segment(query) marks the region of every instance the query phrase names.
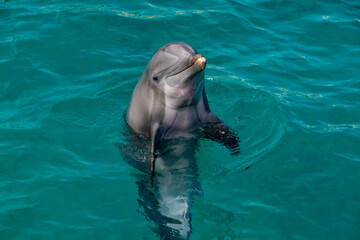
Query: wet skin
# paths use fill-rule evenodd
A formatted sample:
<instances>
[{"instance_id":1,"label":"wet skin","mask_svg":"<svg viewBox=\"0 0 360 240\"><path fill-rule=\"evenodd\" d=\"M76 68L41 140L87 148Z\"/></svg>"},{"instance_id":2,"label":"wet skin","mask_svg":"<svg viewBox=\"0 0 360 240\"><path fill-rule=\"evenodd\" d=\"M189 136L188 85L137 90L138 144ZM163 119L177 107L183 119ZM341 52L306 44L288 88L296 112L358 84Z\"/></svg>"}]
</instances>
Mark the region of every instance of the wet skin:
<instances>
[{"instance_id":1,"label":"wet skin","mask_svg":"<svg viewBox=\"0 0 360 240\"><path fill-rule=\"evenodd\" d=\"M238 139L224 123L215 115L210 110L205 92L204 79L204 71L206 64L206 59L190 46L184 43L179 42L168 44L162 47L153 55L133 92L127 112L126 121L133 131L150 139L151 143L151 172L153 176L155 172L155 154L159 141L166 139L173 139L183 135L185 131L190 131L197 128L203 128L206 137L220 142L231 149L237 149L238 145Z\"/></svg>"}]
</instances>

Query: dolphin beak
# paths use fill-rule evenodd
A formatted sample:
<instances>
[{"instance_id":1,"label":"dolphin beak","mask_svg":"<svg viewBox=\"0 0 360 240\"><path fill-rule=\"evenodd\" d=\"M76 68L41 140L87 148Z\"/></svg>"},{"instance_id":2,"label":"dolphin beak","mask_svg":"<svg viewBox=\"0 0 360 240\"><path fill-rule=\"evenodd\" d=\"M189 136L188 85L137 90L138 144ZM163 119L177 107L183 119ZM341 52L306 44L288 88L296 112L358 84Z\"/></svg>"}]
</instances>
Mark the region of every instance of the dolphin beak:
<instances>
[{"instance_id":1,"label":"dolphin beak","mask_svg":"<svg viewBox=\"0 0 360 240\"><path fill-rule=\"evenodd\" d=\"M206 61L205 57L199 54L195 55L195 60L193 64L199 71L205 70L204 69L206 65Z\"/></svg>"}]
</instances>

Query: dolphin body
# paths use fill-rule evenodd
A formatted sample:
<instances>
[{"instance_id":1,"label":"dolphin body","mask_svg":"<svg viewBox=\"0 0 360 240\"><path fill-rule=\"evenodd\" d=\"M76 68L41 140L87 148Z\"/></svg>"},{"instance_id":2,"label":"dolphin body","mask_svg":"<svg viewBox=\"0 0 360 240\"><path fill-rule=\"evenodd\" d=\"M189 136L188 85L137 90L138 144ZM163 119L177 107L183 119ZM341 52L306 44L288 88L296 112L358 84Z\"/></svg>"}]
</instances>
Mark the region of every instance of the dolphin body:
<instances>
[{"instance_id":1,"label":"dolphin body","mask_svg":"<svg viewBox=\"0 0 360 240\"><path fill-rule=\"evenodd\" d=\"M194 129L200 129L205 137L220 142L233 152L238 152L239 140L225 124L215 115L210 110L205 91L204 80L204 71L206 64L206 59L189 45L181 42L177 42L168 44L162 47L153 55L134 90L127 111L126 120L131 129L138 134L150 139L151 143L150 156L150 172L154 177L156 153L160 141L167 139L175 139Z\"/></svg>"},{"instance_id":2,"label":"dolphin body","mask_svg":"<svg viewBox=\"0 0 360 240\"><path fill-rule=\"evenodd\" d=\"M158 146L159 156L157 157L155 167L156 175L151 179L144 174L135 174L139 197L138 201L139 205L139 209L146 217L149 221L152 230L162 239L170 239L185 240L189 239L192 231L191 218L191 208L196 195L202 195L202 190L201 185L198 179L198 168L196 162L195 152L198 144L196 138L187 138L180 137L180 138L162 141Z\"/></svg>"}]
</instances>

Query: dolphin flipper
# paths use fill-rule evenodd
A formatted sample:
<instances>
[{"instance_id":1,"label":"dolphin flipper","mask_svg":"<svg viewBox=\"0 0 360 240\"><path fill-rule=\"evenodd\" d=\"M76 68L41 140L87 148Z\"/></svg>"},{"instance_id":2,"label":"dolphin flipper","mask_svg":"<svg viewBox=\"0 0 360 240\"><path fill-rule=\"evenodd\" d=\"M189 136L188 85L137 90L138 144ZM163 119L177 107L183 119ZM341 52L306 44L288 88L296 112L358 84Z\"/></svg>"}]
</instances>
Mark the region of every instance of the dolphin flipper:
<instances>
[{"instance_id":1,"label":"dolphin flipper","mask_svg":"<svg viewBox=\"0 0 360 240\"><path fill-rule=\"evenodd\" d=\"M151 127L150 132L151 147L150 166L151 175L152 177L154 176L155 168L155 161L156 155L155 157L156 152L156 148L158 144L158 143L162 137L164 132L163 129L162 125L156 122L155 121Z\"/></svg>"},{"instance_id":2,"label":"dolphin flipper","mask_svg":"<svg viewBox=\"0 0 360 240\"><path fill-rule=\"evenodd\" d=\"M240 153L240 145L239 147L240 140L232 130L222 122L219 122L215 123L209 123L203 126L202 128L204 135L205 138L215 141L220 143L226 147L230 150L232 154L235 154Z\"/></svg>"}]
</instances>

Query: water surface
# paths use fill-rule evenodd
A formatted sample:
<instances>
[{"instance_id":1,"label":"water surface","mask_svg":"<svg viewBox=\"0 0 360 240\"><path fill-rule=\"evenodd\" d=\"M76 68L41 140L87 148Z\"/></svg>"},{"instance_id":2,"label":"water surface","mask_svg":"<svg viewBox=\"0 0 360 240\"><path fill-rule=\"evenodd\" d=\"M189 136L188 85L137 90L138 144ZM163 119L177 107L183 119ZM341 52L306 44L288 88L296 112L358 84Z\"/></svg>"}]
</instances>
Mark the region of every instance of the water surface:
<instances>
[{"instance_id":1,"label":"water surface","mask_svg":"<svg viewBox=\"0 0 360 240\"><path fill-rule=\"evenodd\" d=\"M360 233L360 149L360 61L360 5L358 1L345 0L313 1L183 1L174 3L167 1L134 1L130 3L111 1L19 1L7 0L0 3L0 239L158 239L165 235L195 239L360 239ZM213 112L236 131L241 141L241 155L233 155L225 148L217 143L203 139L198 141L194 151L184 151L183 160L193 166L176 186L170 181L168 186L186 192L190 211L185 225L191 227L187 236L161 231L160 215L148 215L162 211L150 211L152 198L147 193L161 192L165 184L150 188L147 175L128 163L118 146L126 140L125 126L123 115L134 88L152 54L163 44L181 40L191 45L207 58L206 78L205 83L210 106ZM170 155L168 159L178 161L176 156Z\"/></svg>"}]
</instances>

